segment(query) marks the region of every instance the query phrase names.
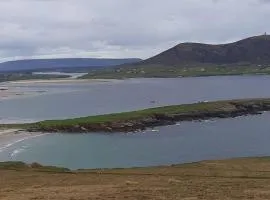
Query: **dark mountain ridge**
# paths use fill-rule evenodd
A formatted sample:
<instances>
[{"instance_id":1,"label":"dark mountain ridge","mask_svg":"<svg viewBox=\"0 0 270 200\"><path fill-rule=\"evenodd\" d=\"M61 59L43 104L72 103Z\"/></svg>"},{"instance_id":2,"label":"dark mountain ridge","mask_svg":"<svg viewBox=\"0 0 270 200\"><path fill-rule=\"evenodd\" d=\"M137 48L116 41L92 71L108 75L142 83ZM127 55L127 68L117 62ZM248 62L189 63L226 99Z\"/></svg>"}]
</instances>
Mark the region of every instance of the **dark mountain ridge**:
<instances>
[{"instance_id":1,"label":"dark mountain ridge","mask_svg":"<svg viewBox=\"0 0 270 200\"><path fill-rule=\"evenodd\" d=\"M142 65L150 65L179 66L187 64L231 64L238 63L261 64L270 63L270 35L262 35L260 36L256 36L245 39L232 43L215 45L211 44L193 43L183 43L179 44L174 47L167 50L155 56L135 64L135 66Z\"/></svg>"},{"instance_id":2,"label":"dark mountain ridge","mask_svg":"<svg viewBox=\"0 0 270 200\"><path fill-rule=\"evenodd\" d=\"M114 66L124 64L128 64L135 63L141 61L141 60L137 58L115 59L109 59L89 58L62 58L58 59L36 59L22 60L10 61L2 63L0 63L0 72L26 71L46 71L65 70L72 71L81 70L98 69L100 68Z\"/></svg>"}]
</instances>

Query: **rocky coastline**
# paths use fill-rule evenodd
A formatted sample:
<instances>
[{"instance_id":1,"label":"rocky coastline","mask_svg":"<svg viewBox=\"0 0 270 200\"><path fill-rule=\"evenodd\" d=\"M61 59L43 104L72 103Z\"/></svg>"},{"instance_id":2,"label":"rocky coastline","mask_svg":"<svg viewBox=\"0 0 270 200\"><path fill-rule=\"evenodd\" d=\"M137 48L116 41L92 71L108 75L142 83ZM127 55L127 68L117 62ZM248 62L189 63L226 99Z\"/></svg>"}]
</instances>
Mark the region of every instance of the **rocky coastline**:
<instances>
[{"instance_id":1,"label":"rocky coastline","mask_svg":"<svg viewBox=\"0 0 270 200\"><path fill-rule=\"evenodd\" d=\"M133 132L140 131L144 130L148 128L152 128L160 126L172 125L178 122L188 121L205 120L216 118L232 118L240 116L261 114L264 111L270 111L270 99L261 99L259 100L248 100L222 101L218 103L218 107L216 102L202 103L200 104L209 104L209 105L213 104L213 109L201 109L184 112L176 113L162 113L158 112L149 114L139 118L128 118L119 120L115 120L106 122L87 122L75 124L67 124L47 125L45 126L38 123L26 129L31 132L53 132L76 133L101 132L106 132L110 133L117 132ZM185 106L190 106L193 104L188 104Z\"/></svg>"}]
</instances>

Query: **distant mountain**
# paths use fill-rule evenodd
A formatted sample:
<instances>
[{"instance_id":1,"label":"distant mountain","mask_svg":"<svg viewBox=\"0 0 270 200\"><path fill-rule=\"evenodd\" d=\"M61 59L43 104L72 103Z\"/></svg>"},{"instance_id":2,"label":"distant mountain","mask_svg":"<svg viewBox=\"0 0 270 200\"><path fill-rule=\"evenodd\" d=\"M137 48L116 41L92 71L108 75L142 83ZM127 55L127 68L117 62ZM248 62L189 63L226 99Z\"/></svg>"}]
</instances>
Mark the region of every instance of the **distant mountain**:
<instances>
[{"instance_id":1,"label":"distant mountain","mask_svg":"<svg viewBox=\"0 0 270 200\"><path fill-rule=\"evenodd\" d=\"M10 61L2 63L0 63L0 72L25 71L46 71L50 70L54 71L59 70L70 70L68 71L85 70L94 69L113 66L124 64L136 63L142 60L136 58L118 59L109 59L89 58L64 58L60 59L36 59L24 60Z\"/></svg>"},{"instance_id":2,"label":"distant mountain","mask_svg":"<svg viewBox=\"0 0 270 200\"><path fill-rule=\"evenodd\" d=\"M162 65L165 66L173 66L180 67L187 64L224 64L244 63L255 64L263 64L265 63L270 64L270 35L264 35L252 37L232 43L226 44L213 45L209 44L193 43L182 43L174 47L155 56L135 64L132 66Z\"/></svg>"}]
</instances>

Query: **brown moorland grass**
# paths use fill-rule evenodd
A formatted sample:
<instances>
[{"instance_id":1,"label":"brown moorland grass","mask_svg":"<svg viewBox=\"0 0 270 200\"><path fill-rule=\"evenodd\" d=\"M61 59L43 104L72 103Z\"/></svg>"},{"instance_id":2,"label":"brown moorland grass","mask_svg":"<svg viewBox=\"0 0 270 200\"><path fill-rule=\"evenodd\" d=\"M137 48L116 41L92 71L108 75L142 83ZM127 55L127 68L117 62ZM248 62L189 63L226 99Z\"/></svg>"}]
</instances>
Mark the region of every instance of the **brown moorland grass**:
<instances>
[{"instance_id":1,"label":"brown moorland grass","mask_svg":"<svg viewBox=\"0 0 270 200\"><path fill-rule=\"evenodd\" d=\"M26 166L22 167L20 162L20 169L5 167L0 168L0 200L26 200L30 199L47 200L96 200L100 200L115 199L119 200L126 199L131 200L140 199L167 200L181 199L188 200L205 199L209 200L218 199L254 199L259 200L266 199L270 199L270 158L266 157L262 158L244 158L221 161L209 161L165 167L158 167L123 169L99 170L64 171L55 170L45 171L42 167L37 165L38 168Z\"/></svg>"}]
</instances>

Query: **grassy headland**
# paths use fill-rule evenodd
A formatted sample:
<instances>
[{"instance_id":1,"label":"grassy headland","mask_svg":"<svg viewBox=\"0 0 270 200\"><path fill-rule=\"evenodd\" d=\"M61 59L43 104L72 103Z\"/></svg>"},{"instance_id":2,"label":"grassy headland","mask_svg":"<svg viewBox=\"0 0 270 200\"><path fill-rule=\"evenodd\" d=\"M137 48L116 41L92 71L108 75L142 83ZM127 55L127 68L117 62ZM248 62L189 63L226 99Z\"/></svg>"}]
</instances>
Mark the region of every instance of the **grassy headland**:
<instances>
[{"instance_id":1,"label":"grassy headland","mask_svg":"<svg viewBox=\"0 0 270 200\"><path fill-rule=\"evenodd\" d=\"M23 128L30 131L43 132L121 132L126 132L142 130L158 126L169 125L182 121L202 120L214 118L228 118L251 114L258 114L262 111L270 111L270 98L267 99L257 99L235 100L208 102L200 102L191 104L177 105L153 108L143 110L128 112L103 115L78 118L61 120L48 120L30 124L8 125L1 125L0 127L9 128Z\"/></svg>"},{"instance_id":2,"label":"grassy headland","mask_svg":"<svg viewBox=\"0 0 270 200\"><path fill-rule=\"evenodd\" d=\"M159 167L155 167L124 169L92 170L69 171L58 168L44 167L37 164L27 165L23 163L0 163L0 199L11 200L17 199L24 200L32 199L47 200L65 200L78 199L82 200L95 199L103 200L110 199L125 199L130 200L139 199L160 200L164 199L171 200L181 199L186 200L196 200L200 199L211 200L238 199L236 200L252 199L261 200L270 199L269 187L270 187L270 157L263 157L261 158L244 158L219 161L206 161L188 164Z\"/></svg>"}]
</instances>

